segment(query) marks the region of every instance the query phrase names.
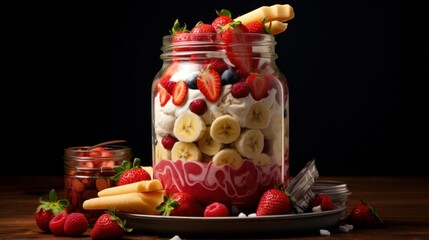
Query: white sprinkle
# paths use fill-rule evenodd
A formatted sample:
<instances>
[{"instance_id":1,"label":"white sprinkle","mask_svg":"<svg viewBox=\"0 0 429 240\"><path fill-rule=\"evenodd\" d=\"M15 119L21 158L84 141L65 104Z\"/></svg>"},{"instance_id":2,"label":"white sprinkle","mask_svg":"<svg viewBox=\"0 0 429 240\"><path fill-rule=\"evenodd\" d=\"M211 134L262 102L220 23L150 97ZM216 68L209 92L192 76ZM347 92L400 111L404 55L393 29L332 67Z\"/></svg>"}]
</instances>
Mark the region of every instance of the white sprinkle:
<instances>
[{"instance_id":1,"label":"white sprinkle","mask_svg":"<svg viewBox=\"0 0 429 240\"><path fill-rule=\"evenodd\" d=\"M316 206L312 208L312 212L322 212L321 206L319 205L317 206Z\"/></svg>"},{"instance_id":2,"label":"white sprinkle","mask_svg":"<svg viewBox=\"0 0 429 240\"><path fill-rule=\"evenodd\" d=\"M340 225L339 228L340 231L343 232L349 232L349 228L348 227L344 225Z\"/></svg>"},{"instance_id":3,"label":"white sprinkle","mask_svg":"<svg viewBox=\"0 0 429 240\"><path fill-rule=\"evenodd\" d=\"M238 217L247 217L247 215L246 214L241 212L242 213L239 213Z\"/></svg>"},{"instance_id":4,"label":"white sprinkle","mask_svg":"<svg viewBox=\"0 0 429 240\"><path fill-rule=\"evenodd\" d=\"M252 213L247 216L249 217L256 217L257 216L256 213Z\"/></svg>"},{"instance_id":5,"label":"white sprinkle","mask_svg":"<svg viewBox=\"0 0 429 240\"><path fill-rule=\"evenodd\" d=\"M330 236L331 234L328 230L322 229L320 229L320 235L325 236Z\"/></svg>"},{"instance_id":6,"label":"white sprinkle","mask_svg":"<svg viewBox=\"0 0 429 240\"><path fill-rule=\"evenodd\" d=\"M169 240L181 240L181 238L177 235L174 236L174 237Z\"/></svg>"}]
</instances>

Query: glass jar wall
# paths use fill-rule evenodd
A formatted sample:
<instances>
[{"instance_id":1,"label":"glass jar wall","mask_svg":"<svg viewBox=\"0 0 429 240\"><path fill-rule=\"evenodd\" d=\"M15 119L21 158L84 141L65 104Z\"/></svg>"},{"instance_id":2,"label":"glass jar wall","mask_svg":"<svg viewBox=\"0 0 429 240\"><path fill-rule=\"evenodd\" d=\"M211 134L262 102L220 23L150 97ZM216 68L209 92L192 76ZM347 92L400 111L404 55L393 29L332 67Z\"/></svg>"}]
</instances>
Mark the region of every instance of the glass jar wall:
<instances>
[{"instance_id":1,"label":"glass jar wall","mask_svg":"<svg viewBox=\"0 0 429 240\"><path fill-rule=\"evenodd\" d=\"M105 145L101 147L82 146L66 148L64 151L64 170L65 190L69 204L68 211L73 212L80 212L84 214L90 223L94 223L99 216L105 212L104 210L86 210L82 208L83 202L88 199L97 197L98 192L109 187L117 185L110 177L116 174L113 167L121 165L123 161L130 161L132 154L131 148L120 145Z\"/></svg>"},{"instance_id":2,"label":"glass jar wall","mask_svg":"<svg viewBox=\"0 0 429 240\"><path fill-rule=\"evenodd\" d=\"M204 206L216 201L244 210L254 208L263 192L277 184L288 185L289 175L289 125L288 88L285 76L277 66L275 62L278 56L275 52L276 42L274 36L267 34L242 33L236 37L243 40L226 44L215 34L189 34L188 41L177 41L174 35L164 36L161 57L164 64L153 80L152 95L153 177L161 180L167 192L185 191L191 194Z\"/></svg>"}]
</instances>

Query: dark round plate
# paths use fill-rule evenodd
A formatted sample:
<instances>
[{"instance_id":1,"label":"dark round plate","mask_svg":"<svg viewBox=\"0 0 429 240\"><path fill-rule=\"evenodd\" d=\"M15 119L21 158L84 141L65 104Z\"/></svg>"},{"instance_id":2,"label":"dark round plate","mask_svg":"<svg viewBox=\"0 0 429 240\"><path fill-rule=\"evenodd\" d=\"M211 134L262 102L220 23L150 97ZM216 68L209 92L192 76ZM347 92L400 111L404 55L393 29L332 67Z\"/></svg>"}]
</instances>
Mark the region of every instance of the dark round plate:
<instances>
[{"instance_id":1,"label":"dark round plate","mask_svg":"<svg viewBox=\"0 0 429 240\"><path fill-rule=\"evenodd\" d=\"M341 214L345 209L344 207L328 211L307 213L266 216L244 217L215 217L211 218L205 217L190 217L170 216L148 215L141 214L117 213L121 218L127 220L127 226L134 229L133 231L141 231L148 234L165 235L165 234L176 235L202 235L206 236L219 235L230 236L259 234L267 234L266 236L273 234L302 232L304 231L308 232L327 228L335 226L340 220Z\"/></svg>"}]
</instances>

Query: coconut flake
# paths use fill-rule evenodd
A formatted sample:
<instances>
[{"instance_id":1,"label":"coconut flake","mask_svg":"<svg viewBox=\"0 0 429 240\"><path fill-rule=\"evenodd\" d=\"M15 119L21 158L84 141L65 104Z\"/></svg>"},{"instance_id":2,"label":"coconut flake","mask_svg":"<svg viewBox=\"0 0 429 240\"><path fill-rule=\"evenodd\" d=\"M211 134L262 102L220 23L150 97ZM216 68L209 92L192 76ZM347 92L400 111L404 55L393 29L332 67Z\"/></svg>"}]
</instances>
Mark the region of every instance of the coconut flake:
<instances>
[{"instance_id":1,"label":"coconut flake","mask_svg":"<svg viewBox=\"0 0 429 240\"><path fill-rule=\"evenodd\" d=\"M320 229L320 235L325 236L330 236L331 234L328 230L322 229Z\"/></svg>"}]
</instances>

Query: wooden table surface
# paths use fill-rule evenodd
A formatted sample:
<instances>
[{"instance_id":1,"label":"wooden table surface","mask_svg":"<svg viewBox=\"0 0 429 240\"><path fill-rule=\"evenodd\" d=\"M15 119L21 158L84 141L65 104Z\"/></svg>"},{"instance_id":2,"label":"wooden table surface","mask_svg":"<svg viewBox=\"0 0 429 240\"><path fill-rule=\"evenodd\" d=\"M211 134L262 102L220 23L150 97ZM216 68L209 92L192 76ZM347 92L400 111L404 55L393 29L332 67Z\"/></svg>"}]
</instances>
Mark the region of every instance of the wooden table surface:
<instances>
[{"instance_id":1,"label":"wooden table surface","mask_svg":"<svg viewBox=\"0 0 429 240\"><path fill-rule=\"evenodd\" d=\"M316 232L280 236L276 239L367 239L429 239L429 177L375 177L320 177L321 180L333 180L345 182L352 193L347 202L347 213L362 199L374 206L385 224L383 228L373 229L354 229L348 232L341 232L336 228L330 229L331 236L322 236ZM60 198L64 198L64 185L62 177L46 176L38 176L36 177L0 177L1 184L0 189L0 239L90 239L89 234L90 228L81 238L56 237L51 234L42 233L35 224L33 214L38 204L39 196L46 196L51 189L55 188ZM129 233L122 239L141 239L145 240L156 239L169 239L175 236L162 237L146 235L139 233ZM255 236L255 239L274 239L266 232L265 235ZM183 239L192 239L182 236L178 235ZM210 240L210 235L204 238ZM223 239L229 239L225 235Z\"/></svg>"}]
</instances>

